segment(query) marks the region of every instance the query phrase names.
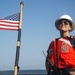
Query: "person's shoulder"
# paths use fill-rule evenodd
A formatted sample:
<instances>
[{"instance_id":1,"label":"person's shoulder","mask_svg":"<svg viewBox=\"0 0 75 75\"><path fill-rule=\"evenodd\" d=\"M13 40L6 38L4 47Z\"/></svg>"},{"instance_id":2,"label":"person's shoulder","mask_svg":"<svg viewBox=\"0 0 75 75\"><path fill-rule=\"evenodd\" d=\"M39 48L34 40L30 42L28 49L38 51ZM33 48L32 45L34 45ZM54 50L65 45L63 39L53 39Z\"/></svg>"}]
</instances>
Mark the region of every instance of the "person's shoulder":
<instances>
[{"instance_id":1,"label":"person's shoulder","mask_svg":"<svg viewBox=\"0 0 75 75\"><path fill-rule=\"evenodd\" d=\"M52 41L52 42L56 40L58 38L54 38Z\"/></svg>"},{"instance_id":2,"label":"person's shoulder","mask_svg":"<svg viewBox=\"0 0 75 75\"><path fill-rule=\"evenodd\" d=\"M58 39L60 38L55 38L51 41L54 42Z\"/></svg>"},{"instance_id":3,"label":"person's shoulder","mask_svg":"<svg viewBox=\"0 0 75 75\"><path fill-rule=\"evenodd\" d=\"M54 38L54 41L58 40L62 37L57 37L59 38Z\"/></svg>"}]
</instances>

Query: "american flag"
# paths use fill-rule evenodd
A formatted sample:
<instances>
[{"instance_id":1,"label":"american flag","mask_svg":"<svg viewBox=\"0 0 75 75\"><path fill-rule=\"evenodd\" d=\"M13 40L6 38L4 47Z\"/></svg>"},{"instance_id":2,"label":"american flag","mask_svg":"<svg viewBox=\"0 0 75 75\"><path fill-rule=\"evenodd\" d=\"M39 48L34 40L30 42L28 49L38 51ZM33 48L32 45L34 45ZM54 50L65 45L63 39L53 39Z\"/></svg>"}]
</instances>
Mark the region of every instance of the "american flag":
<instances>
[{"instance_id":1,"label":"american flag","mask_svg":"<svg viewBox=\"0 0 75 75\"><path fill-rule=\"evenodd\" d=\"M19 22L20 16L19 18L19 13L17 13L12 15L11 15L4 18L0 19L0 30L18 30L19 26Z\"/></svg>"}]
</instances>

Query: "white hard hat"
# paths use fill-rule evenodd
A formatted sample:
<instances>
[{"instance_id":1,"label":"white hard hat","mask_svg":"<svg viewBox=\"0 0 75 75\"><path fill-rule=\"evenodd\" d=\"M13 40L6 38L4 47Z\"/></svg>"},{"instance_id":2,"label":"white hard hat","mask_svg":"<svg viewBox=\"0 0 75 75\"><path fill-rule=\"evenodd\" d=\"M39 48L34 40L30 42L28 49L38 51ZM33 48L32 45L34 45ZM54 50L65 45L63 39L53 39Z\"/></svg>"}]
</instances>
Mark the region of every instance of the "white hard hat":
<instances>
[{"instance_id":1,"label":"white hard hat","mask_svg":"<svg viewBox=\"0 0 75 75\"><path fill-rule=\"evenodd\" d=\"M72 19L69 15L62 15L60 18L55 21L55 25L58 30L59 30L58 27L58 23L59 21L64 19L68 20L71 24L72 26L70 31L73 31L75 27L75 26Z\"/></svg>"}]
</instances>

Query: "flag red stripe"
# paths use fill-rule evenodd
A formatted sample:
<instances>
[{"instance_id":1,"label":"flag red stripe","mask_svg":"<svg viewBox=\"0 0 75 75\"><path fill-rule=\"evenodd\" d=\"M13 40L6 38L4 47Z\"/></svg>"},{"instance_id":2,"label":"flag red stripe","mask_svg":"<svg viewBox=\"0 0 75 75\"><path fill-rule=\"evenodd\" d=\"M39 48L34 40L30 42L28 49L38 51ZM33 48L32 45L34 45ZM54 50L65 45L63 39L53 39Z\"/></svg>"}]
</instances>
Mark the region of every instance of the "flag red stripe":
<instances>
[{"instance_id":1,"label":"flag red stripe","mask_svg":"<svg viewBox=\"0 0 75 75\"><path fill-rule=\"evenodd\" d=\"M7 23L19 24L19 21L15 21L7 20L0 20L0 22Z\"/></svg>"},{"instance_id":2,"label":"flag red stripe","mask_svg":"<svg viewBox=\"0 0 75 75\"><path fill-rule=\"evenodd\" d=\"M4 26L0 26L0 29L4 29L8 30L6 29L10 30L8 29L13 30L11 29L17 30L19 28L17 27L10 27Z\"/></svg>"},{"instance_id":3,"label":"flag red stripe","mask_svg":"<svg viewBox=\"0 0 75 75\"><path fill-rule=\"evenodd\" d=\"M18 31L18 29L14 29L6 28L0 28L0 30L14 30Z\"/></svg>"},{"instance_id":4,"label":"flag red stripe","mask_svg":"<svg viewBox=\"0 0 75 75\"><path fill-rule=\"evenodd\" d=\"M18 25L14 25L8 24L10 25L4 24L0 24L0 26L4 26L11 27L20 27Z\"/></svg>"}]
</instances>

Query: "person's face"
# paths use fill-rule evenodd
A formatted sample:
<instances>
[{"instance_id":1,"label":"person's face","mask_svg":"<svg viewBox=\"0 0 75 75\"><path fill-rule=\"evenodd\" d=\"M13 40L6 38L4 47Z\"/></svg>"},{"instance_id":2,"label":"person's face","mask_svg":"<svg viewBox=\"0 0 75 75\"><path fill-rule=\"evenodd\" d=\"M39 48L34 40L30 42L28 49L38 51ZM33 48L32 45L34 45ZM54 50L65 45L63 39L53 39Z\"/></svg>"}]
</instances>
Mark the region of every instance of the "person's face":
<instances>
[{"instance_id":1,"label":"person's face","mask_svg":"<svg viewBox=\"0 0 75 75\"><path fill-rule=\"evenodd\" d=\"M58 24L58 28L60 31L64 31L64 32L72 30L71 29L71 25L69 21L65 20L60 20Z\"/></svg>"}]
</instances>

